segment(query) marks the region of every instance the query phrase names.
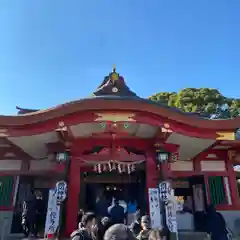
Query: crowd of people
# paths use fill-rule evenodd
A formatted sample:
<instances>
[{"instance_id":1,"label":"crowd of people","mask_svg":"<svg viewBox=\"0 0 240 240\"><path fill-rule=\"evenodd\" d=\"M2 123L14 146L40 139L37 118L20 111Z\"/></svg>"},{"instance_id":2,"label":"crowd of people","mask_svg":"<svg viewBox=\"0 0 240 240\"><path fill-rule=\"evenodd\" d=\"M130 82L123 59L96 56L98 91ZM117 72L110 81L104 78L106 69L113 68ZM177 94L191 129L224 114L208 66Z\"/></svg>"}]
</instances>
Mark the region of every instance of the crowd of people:
<instances>
[{"instance_id":1,"label":"crowd of people","mask_svg":"<svg viewBox=\"0 0 240 240\"><path fill-rule=\"evenodd\" d=\"M161 229L151 229L150 219L148 215L140 216L140 212L136 210L135 216L135 220L131 224L127 224L127 217L124 213L124 207L118 204L120 203L115 198L114 204L109 210L107 216L101 218L93 212L89 212L85 213L82 211L79 212L79 222L78 229L72 233L71 238L73 240L123 240L127 239L150 240L157 240L164 239L166 235ZM201 219L201 223L203 228L198 231L207 232L211 237L212 240L227 240L229 239L225 221L221 214L217 212L215 208L211 205L208 205L206 213L202 216L197 216L198 219Z\"/></svg>"},{"instance_id":2,"label":"crowd of people","mask_svg":"<svg viewBox=\"0 0 240 240\"><path fill-rule=\"evenodd\" d=\"M71 240L123 240L127 239L150 240L159 240L165 238L162 230L151 229L150 219L148 215L141 216L139 209L138 211L136 201L131 200L126 203L124 201L120 201L116 198L113 198L112 204L110 207L103 194L100 194L95 204L94 212L85 212L81 209L78 214L78 219L76 225L78 225L77 229L71 235ZM42 227L43 229L44 222L45 208L41 196L38 192L34 192L23 202L22 223L23 231L26 237L31 234L37 237ZM195 221L195 228L197 231L208 232L211 236L212 240L228 240L228 233L225 220L221 214L217 212L215 208L212 205L207 207L207 211L198 211L193 213Z\"/></svg>"},{"instance_id":3,"label":"crowd of people","mask_svg":"<svg viewBox=\"0 0 240 240\"><path fill-rule=\"evenodd\" d=\"M123 219L114 217L114 214L119 211L115 211L119 206L116 200L114 205L109 213L109 216L106 216L99 219L99 217L95 213L91 212L84 213L82 210L79 213L78 219L81 219L78 225L78 229L74 231L71 235L71 240L132 240L136 239L141 240L159 240L163 239L163 234L161 230L151 229L150 219L148 215L140 217L140 213L138 210L136 213L136 220L129 226L125 224Z\"/></svg>"},{"instance_id":4,"label":"crowd of people","mask_svg":"<svg viewBox=\"0 0 240 240\"><path fill-rule=\"evenodd\" d=\"M143 240L152 239L161 239L162 235L161 231L151 230L150 218L146 215L141 217L140 212L138 209L136 200L132 198L128 200L130 201L119 200L116 195L113 197L111 203L108 201L102 191L99 191L96 201L94 205L94 212L88 212L84 213L81 209L78 214L78 229L74 231L71 235L71 240L105 240L116 239L114 240L135 239Z\"/></svg>"}]
</instances>

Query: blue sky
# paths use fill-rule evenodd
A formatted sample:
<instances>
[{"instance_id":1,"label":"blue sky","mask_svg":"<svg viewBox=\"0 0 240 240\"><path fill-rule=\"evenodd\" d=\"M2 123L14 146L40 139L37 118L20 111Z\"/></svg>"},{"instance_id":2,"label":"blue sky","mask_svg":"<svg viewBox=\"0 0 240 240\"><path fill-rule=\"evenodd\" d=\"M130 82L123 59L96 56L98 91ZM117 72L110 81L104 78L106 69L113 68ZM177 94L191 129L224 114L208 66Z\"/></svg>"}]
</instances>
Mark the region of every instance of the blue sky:
<instances>
[{"instance_id":1,"label":"blue sky","mask_svg":"<svg viewBox=\"0 0 240 240\"><path fill-rule=\"evenodd\" d=\"M100 84L103 79L111 70L113 64L117 64L117 69L125 78L130 88L141 96L146 97L160 91L177 91L186 87L205 87L218 88L225 96L240 97L240 75L240 0L99 0L1 0L0 9L0 114L16 114L15 105L30 108L46 108L87 96Z\"/></svg>"}]
</instances>

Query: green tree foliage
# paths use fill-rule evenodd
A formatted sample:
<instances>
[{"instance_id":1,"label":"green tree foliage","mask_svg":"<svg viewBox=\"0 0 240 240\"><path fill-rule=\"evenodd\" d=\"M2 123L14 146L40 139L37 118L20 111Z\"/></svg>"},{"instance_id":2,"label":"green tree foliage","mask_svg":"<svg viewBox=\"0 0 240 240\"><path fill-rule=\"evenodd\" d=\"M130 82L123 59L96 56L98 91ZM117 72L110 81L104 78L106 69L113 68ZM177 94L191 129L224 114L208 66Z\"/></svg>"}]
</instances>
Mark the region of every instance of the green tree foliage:
<instances>
[{"instance_id":1,"label":"green tree foliage","mask_svg":"<svg viewBox=\"0 0 240 240\"><path fill-rule=\"evenodd\" d=\"M232 99L224 97L217 89L205 88L195 89L197 88L186 88L177 93L175 92L161 92L154 95L150 97L151 100L157 102L166 104L169 106L178 108L185 112L191 112L202 113L209 117L216 116L215 118L230 118L235 117L240 115L240 99ZM225 109L224 109L220 106L225 106Z\"/></svg>"}]
</instances>

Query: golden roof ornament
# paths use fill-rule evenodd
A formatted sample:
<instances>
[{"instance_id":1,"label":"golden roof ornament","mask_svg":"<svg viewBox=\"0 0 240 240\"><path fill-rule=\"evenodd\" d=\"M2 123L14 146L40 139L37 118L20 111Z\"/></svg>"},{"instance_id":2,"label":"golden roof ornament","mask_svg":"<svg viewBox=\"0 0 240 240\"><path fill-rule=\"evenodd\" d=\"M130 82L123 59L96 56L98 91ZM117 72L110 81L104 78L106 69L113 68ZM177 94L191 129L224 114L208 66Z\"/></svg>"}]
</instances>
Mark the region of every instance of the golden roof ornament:
<instances>
[{"instance_id":1,"label":"golden roof ornament","mask_svg":"<svg viewBox=\"0 0 240 240\"><path fill-rule=\"evenodd\" d=\"M110 77L110 78L113 82L119 80L119 75L116 71L116 67L114 64L112 72L109 77Z\"/></svg>"},{"instance_id":2,"label":"golden roof ornament","mask_svg":"<svg viewBox=\"0 0 240 240\"><path fill-rule=\"evenodd\" d=\"M94 96L106 96L108 95L112 96L127 97L137 97L137 95L129 89L129 88L126 84L123 77L118 73L116 71L116 66L114 65L111 72L105 77L104 78L102 82L94 93Z\"/></svg>"}]
</instances>

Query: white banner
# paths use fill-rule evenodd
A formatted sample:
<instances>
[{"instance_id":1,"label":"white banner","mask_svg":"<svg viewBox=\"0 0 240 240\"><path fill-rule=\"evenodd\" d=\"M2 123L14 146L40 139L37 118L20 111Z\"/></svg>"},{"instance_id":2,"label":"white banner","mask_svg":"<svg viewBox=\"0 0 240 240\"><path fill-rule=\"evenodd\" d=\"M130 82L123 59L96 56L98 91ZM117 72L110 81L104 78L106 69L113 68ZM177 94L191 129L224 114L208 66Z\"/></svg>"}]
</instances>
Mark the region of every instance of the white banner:
<instances>
[{"instance_id":1,"label":"white banner","mask_svg":"<svg viewBox=\"0 0 240 240\"><path fill-rule=\"evenodd\" d=\"M150 188L148 189L149 203L149 208L151 224L152 228L162 228L162 223L160 205L159 193L159 189L157 188Z\"/></svg>"},{"instance_id":2,"label":"white banner","mask_svg":"<svg viewBox=\"0 0 240 240\"><path fill-rule=\"evenodd\" d=\"M45 225L45 236L52 235L53 235L56 233L59 223L60 206L57 203L57 198L56 189L50 189L49 191L49 195L47 213Z\"/></svg>"},{"instance_id":3,"label":"white banner","mask_svg":"<svg viewBox=\"0 0 240 240\"><path fill-rule=\"evenodd\" d=\"M166 223L170 232L177 233L178 231L177 227L176 210L175 205L174 203L169 201L165 203L166 219Z\"/></svg>"}]
</instances>

